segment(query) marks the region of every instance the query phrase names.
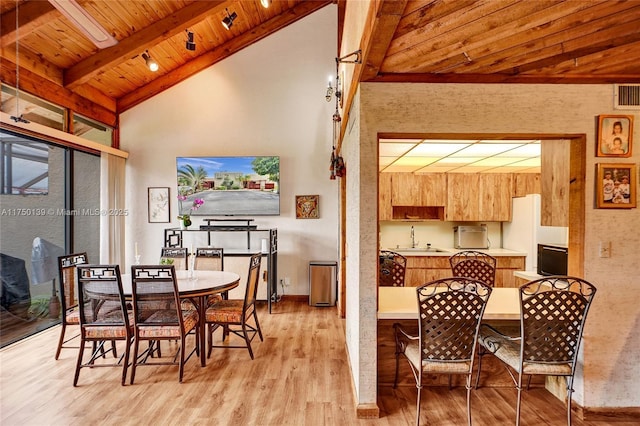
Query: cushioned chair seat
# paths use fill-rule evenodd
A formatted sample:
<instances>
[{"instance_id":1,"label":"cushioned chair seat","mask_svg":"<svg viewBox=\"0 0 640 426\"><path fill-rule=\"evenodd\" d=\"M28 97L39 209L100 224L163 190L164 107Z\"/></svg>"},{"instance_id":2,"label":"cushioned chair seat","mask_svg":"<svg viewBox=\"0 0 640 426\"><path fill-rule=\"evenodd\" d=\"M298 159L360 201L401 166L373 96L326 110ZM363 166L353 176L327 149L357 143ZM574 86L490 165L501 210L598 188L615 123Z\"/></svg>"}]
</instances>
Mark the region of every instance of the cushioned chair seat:
<instances>
[{"instance_id":1,"label":"cushioned chair seat","mask_svg":"<svg viewBox=\"0 0 640 426\"><path fill-rule=\"evenodd\" d=\"M206 310L206 322L241 322L243 317L243 300L220 300L220 301Z\"/></svg>"},{"instance_id":2,"label":"cushioned chair seat","mask_svg":"<svg viewBox=\"0 0 640 426\"><path fill-rule=\"evenodd\" d=\"M493 354L516 371L520 370L520 340L511 340L504 336L487 327L481 327L478 340L489 352ZM572 375L571 363L552 363L530 362L523 362L523 374L556 375Z\"/></svg>"},{"instance_id":3,"label":"cushioned chair seat","mask_svg":"<svg viewBox=\"0 0 640 426\"><path fill-rule=\"evenodd\" d=\"M161 338L180 336L180 324L172 325L147 326L154 323L160 323L172 321L176 319L176 310L164 310L154 312L151 316L144 321L144 326L140 327L139 336L146 338L152 337ZM198 322L198 313L194 310L187 311L183 311L184 328L188 331L197 326Z\"/></svg>"},{"instance_id":4,"label":"cushioned chair seat","mask_svg":"<svg viewBox=\"0 0 640 426\"><path fill-rule=\"evenodd\" d=\"M422 360L422 371L425 373L436 373L445 374L449 373L454 374L465 374L469 372L471 361L444 361L432 360L434 361ZM420 344L418 340L409 341L405 349L405 355L414 366L420 365Z\"/></svg>"},{"instance_id":5,"label":"cushioned chair seat","mask_svg":"<svg viewBox=\"0 0 640 426\"><path fill-rule=\"evenodd\" d=\"M80 322L79 315L79 311L75 309L66 313L66 320L67 324L79 324Z\"/></svg>"}]
</instances>

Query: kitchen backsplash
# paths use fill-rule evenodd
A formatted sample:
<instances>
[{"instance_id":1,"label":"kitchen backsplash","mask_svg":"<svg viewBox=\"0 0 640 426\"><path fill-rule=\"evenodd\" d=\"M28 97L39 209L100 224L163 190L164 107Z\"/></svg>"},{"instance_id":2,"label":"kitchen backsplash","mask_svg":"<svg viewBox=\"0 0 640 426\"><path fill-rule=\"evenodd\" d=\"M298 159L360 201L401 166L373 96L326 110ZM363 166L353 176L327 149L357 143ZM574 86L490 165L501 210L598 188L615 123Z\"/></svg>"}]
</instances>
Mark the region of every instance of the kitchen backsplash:
<instances>
[{"instance_id":1,"label":"kitchen backsplash","mask_svg":"<svg viewBox=\"0 0 640 426\"><path fill-rule=\"evenodd\" d=\"M390 222L384 221L380 223L380 248L384 249L398 247L411 247L411 228L413 225L416 246L424 247L428 244L435 248L453 248L454 244L454 234L453 227L461 225L476 225L485 224L487 225L490 248L502 248L501 235L501 222L445 222L438 221L420 222Z\"/></svg>"}]
</instances>

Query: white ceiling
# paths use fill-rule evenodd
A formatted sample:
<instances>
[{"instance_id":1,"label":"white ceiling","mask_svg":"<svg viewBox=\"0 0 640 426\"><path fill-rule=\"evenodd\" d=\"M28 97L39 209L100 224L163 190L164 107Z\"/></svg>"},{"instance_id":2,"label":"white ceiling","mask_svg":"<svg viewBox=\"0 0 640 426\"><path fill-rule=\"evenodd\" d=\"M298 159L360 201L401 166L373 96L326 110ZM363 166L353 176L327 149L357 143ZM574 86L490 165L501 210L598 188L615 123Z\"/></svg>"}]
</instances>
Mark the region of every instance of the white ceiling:
<instances>
[{"instance_id":1,"label":"white ceiling","mask_svg":"<svg viewBox=\"0 0 640 426\"><path fill-rule=\"evenodd\" d=\"M494 173L540 173L541 144L539 140L447 140L403 139L379 139L379 172L453 173L481 173L485 172Z\"/></svg>"}]
</instances>

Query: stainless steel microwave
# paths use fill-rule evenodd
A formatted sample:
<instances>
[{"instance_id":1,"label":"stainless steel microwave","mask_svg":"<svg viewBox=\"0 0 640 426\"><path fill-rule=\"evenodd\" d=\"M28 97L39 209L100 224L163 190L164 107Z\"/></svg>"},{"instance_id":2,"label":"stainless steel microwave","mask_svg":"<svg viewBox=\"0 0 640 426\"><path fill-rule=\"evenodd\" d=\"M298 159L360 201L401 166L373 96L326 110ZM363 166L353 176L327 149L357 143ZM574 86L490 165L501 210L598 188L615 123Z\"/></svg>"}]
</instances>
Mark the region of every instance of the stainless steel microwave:
<instances>
[{"instance_id":1,"label":"stainless steel microwave","mask_svg":"<svg viewBox=\"0 0 640 426\"><path fill-rule=\"evenodd\" d=\"M547 276L551 275L567 275L568 269L568 249L566 246L558 245L538 244L537 255L537 274Z\"/></svg>"}]
</instances>

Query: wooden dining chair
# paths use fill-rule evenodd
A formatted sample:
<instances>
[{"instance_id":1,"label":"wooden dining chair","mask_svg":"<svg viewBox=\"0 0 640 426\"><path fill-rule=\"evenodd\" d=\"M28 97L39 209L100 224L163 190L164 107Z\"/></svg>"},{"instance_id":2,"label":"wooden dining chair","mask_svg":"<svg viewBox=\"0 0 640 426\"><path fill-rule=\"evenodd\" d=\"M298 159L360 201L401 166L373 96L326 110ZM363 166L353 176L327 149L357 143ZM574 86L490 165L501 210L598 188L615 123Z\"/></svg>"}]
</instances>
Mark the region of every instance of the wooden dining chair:
<instances>
[{"instance_id":1,"label":"wooden dining chair","mask_svg":"<svg viewBox=\"0 0 640 426\"><path fill-rule=\"evenodd\" d=\"M378 276L379 286L405 286L406 264L407 262L406 257L395 252L387 250L381 250L379 254L379 267Z\"/></svg>"},{"instance_id":2,"label":"wooden dining chair","mask_svg":"<svg viewBox=\"0 0 640 426\"><path fill-rule=\"evenodd\" d=\"M86 252L79 252L58 257L59 283L59 291L61 307L61 330L55 355L55 359L57 360L63 348L78 348L74 346L64 346L70 341L79 337L80 333L75 333L71 337L66 338L67 325L79 325L80 321L79 317L78 302L76 290L76 267L82 264L86 264L88 260Z\"/></svg>"},{"instance_id":3,"label":"wooden dining chair","mask_svg":"<svg viewBox=\"0 0 640 426\"><path fill-rule=\"evenodd\" d=\"M173 265L176 270L184 270L188 269L188 249L185 247L163 247L161 249L160 264L166 264Z\"/></svg>"},{"instance_id":4,"label":"wooden dining chair","mask_svg":"<svg viewBox=\"0 0 640 426\"><path fill-rule=\"evenodd\" d=\"M571 396L580 343L588 311L596 291L592 284L582 279L568 276L551 276L528 282L519 288L521 311L520 334L515 336L505 334L499 329L486 324L482 324L479 335L480 348L476 388L479 380L483 355L491 353L501 361L510 375L517 390L516 417L516 425L520 425L521 397L523 386L523 376L543 375L565 377L567 384L567 424L571 426Z\"/></svg>"},{"instance_id":5,"label":"wooden dining chair","mask_svg":"<svg viewBox=\"0 0 640 426\"><path fill-rule=\"evenodd\" d=\"M449 261L453 276L458 277L467 277L480 280L488 285L493 287L495 283L496 269L497 259L492 256L482 252L471 250L465 250L457 253L449 257Z\"/></svg>"},{"instance_id":6,"label":"wooden dining chair","mask_svg":"<svg viewBox=\"0 0 640 426\"><path fill-rule=\"evenodd\" d=\"M213 348L247 348L252 359L254 359L251 342L257 333L263 342L263 337L256 311L256 297L259 280L262 253L256 253L251 256L244 299L221 300L207 308L205 318L208 331L208 357L210 357ZM230 333L240 337L244 340L245 345L232 345L223 343ZM223 331L222 335L223 345L213 345L213 332L220 326ZM253 317L253 326L249 323Z\"/></svg>"},{"instance_id":7,"label":"wooden dining chair","mask_svg":"<svg viewBox=\"0 0 640 426\"><path fill-rule=\"evenodd\" d=\"M134 334L132 325L133 321L132 312L127 310L125 298L123 293L120 270L118 265L78 265L77 270L79 302L80 334L81 339L73 385L77 386L81 369L99 367L122 367L121 385L125 385L131 346ZM96 363L97 359L110 351L117 358L115 341L125 341L125 352L116 363ZM83 362L85 346L89 342L93 343L93 349L89 361ZM105 345L107 341L111 341L111 348L105 351Z\"/></svg>"},{"instance_id":8,"label":"wooden dining chair","mask_svg":"<svg viewBox=\"0 0 640 426\"><path fill-rule=\"evenodd\" d=\"M142 365L179 365L179 383L183 380L184 365L193 354L199 350L199 339L194 335L196 343L194 349L187 354L186 339L190 332L200 326L198 314L195 309L184 309L187 305L181 303L178 290L174 265L133 265L131 270L134 322L134 348L132 362L130 384L134 383L136 368ZM162 340L174 340L179 341L179 348L172 360L163 359L155 347L160 345ZM138 355L140 341L149 341L149 347L143 354Z\"/></svg>"},{"instance_id":9,"label":"wooden dining chair","mask_svg":"<svg viewBox=\"0 0 640 426\"><path fill-rule=\"evenodd\" d=\"M204 248L196 248L194 268L197 270L203 270L224 271L224 248L216 248L206 247ZM223 295L217 294L208 296L208 305L211 305L223 299Z\"/></svg>"},{"instance_id":10,"label":"wooden dining chair","mask_svg":"<svg viewBox=\"0 0 640 426\"><path fill-rule=\"evenodd\" d=\"M421 391L426 377L436 374L457 375L464 375L466 379L467 403L467 424L471 426L471 380L479 326L492 288L479 280L461 277L452 277L432 281L416 288L417 300L419 308L418 335L412 335L398 323L393 324L396 343L396 368L393 388L397 387L400 356L404 357L408 362L416 382L417 398L416 425L420 424Z\"/></svg>"}]
</instances>

